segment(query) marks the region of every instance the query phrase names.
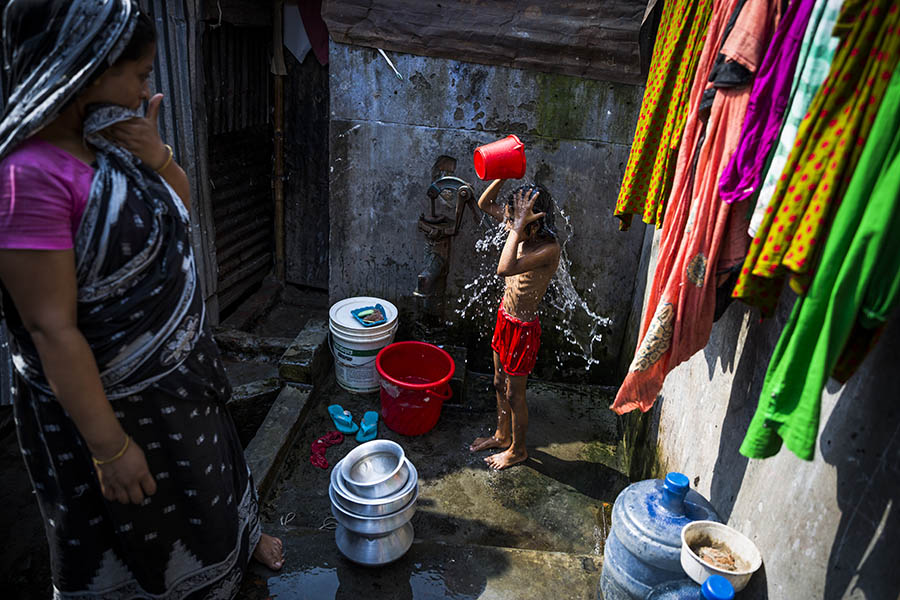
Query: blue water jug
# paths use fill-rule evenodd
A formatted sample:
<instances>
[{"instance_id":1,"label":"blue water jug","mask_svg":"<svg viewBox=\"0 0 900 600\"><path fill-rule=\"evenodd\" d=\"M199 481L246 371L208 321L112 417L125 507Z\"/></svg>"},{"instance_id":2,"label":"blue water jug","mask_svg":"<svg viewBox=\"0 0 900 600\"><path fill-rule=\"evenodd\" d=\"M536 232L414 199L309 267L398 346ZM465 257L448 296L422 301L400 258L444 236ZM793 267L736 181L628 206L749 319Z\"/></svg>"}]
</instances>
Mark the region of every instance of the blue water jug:
<instances>
[{"instance_id":1,"label":"blue water jug","mask_svg":"<svg viewBox=\"0 0 900 600\"><path fill-rule=\"evenodd\" d=\"M727 579L718 575L711 575L704 582L702 586L689 579L668 582L655 586L645 600L733 600L735 592L733 587Z\"/></svg>"},{"instance_id":2,"label":"blue water jug","mask_svg":"<svg viewBox=\"0 0 900 600\"><path fill-rule=\"evenodd\" d=\"M690 489L688 477L680 473L672 472L663 480L646 480L632 484L620 493L613 506L611 529L605 544L604 560L599 589L601 600L644 600L654 586L666 582L686 578L680 563L681 529L687 524L696 520L721 521L711 504L700 494Z\"/></svg>"}]
</instances>

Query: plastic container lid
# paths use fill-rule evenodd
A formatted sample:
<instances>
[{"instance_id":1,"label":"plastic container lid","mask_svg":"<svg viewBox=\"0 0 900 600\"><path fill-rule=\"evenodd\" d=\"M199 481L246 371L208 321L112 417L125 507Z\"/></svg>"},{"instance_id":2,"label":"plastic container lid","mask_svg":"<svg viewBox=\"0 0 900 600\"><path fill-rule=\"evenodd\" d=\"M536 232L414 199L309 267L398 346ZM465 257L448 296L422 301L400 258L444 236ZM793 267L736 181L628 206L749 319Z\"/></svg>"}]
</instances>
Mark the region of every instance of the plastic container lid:
<instances>
[{"instance_id":1,"label":"plastic container lid","mask_svg":"<svg viewBox=\"0 0 900 600\"><path fill-rule=\"evenodd\" d=\"M332 305L329 310L329 319L332 330L340 334L353 335L359 335L368 337L382 335L387 332L397 324L398 311L395 305L384 299L362 296L344 299ZM359 323L351 312L358 309L378 305L383 305L386 320L383 324L368 327Z\"/></svg>"},{"instance_id":2,"label":"plastic container lid","mask_svg":"<svg viewBox=\"0 0 900 600\"><path fill-rule=\"evenodd\" d=\"M664 484L667 489L678 495L684 496L689 488L689 480L687 476L678 472L671 472L666 475Z\"/></svg>"},{"instance_id":3,"label":"plastic container lid","mask_svg":"<svg viewBox=\"0 0 900 600\"><path fill-rule=\"evenodd\" d=\"M705 580L701 588L701 595L706 600L733 600L735 592L733 587L727 579L719 575L712 575Z\"/></svg>"}]
</instances>

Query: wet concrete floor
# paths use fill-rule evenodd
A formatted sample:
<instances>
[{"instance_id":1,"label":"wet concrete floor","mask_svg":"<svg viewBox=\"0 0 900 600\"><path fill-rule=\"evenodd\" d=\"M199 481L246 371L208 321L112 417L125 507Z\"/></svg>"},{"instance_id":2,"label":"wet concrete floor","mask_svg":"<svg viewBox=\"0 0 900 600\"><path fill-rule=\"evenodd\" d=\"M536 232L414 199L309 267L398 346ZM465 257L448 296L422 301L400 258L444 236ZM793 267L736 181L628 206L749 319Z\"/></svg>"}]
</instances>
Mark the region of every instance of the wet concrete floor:
<instances>
[{"instance_id":1,"label":"wet concrete floor","mask_svg":"<svg viewBox=\"0 0 900 600\"><path fill-rule=\"evenodd\" d=\"M253 569L246 575L240 597L250 600L275 599L283 600L364 599L421 600L429 599L479 600L525 600L529 599L584 600L595 598L596 581L599 577L600 557L480 546L460 546L417 540L402 558L387 566L375 568L360 567L346 560L335 547L331 531L306 531L284 536L288 561L282 575L270 576L260 568Z\"/></svg>"},{"instance_id":2,"label":"wet concrete floor","mask_svg":"<svg viewBox=\"0 0 900 600\"><path fill-rule=\"evenodd\" d=\"M328 496L329 472L309 464L310 443L333 427L326 406L339 403L358 419L367 410L380 410L378 395L358 396L340 389L332 378L322 389L280 473L273 490L261 505L265 530L284 539L288 553L284 573L276 574L257 565L248 573L242 593L249 598L326 599L359 596L367 598L480 598L525 599L594 598L610 504L628 482L615 468L616 423L614 415L606 408L612 399L604 388L533 383L529 385L529 460L503 472L489 471L482 459L491 451L474 454L467 449L474 437L492 434L495 416L489 377L469 374L466 404L446 404L436 428L420 437L402 437L379 423L379 437L399 442L419 472L418 509L412 520L416 542L404 557L390 566L375 569L357 566L342 557L335 546L333 532L320 529L331 514ZM329 448L326 455L332 466L358 444L348 435L343 443ZM284 526L280 520L292 513L292 519Z\"/></svg>"}]
</instances>

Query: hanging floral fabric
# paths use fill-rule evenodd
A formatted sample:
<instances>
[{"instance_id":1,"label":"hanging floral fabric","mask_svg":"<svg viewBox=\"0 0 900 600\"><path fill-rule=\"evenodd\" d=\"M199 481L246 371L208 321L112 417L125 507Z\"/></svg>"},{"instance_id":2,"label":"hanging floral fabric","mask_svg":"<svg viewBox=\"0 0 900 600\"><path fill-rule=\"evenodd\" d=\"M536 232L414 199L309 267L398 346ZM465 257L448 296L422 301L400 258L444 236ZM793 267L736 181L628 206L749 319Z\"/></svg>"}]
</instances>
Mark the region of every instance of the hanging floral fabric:
<instances>
[{"instance_id":1,"label":"hanging floral fabric","mask_svg":"<svg viewBox=\"0 0 900 600\"><path fill-rule=\"evenodd\" d=\"M675 158L685 123L688 95L704 43L706 31L714 0L667 0L664 5L641 109L628 162L614 213L620 220L620 229L627 230L630 226L633 214L640 214L646 223L661 224L675 166Z\"/></svg>"},{"instance_id":2,"label":"hanging floral fabric","mask_svg":"<svg viewBox=\"0 0 900 600\"><path fill-rule=\"evenodd\" d=\"M796 64L815 0L794 0L788 5L786 13L772 39L772 48L766 55L755 80L741 135L740 144L722 174L720 182L720 192L722 200L728 203L744 201L752 196L757 186L767 157L780 131L782 118L792 86Z\"/></svg>"},{"instance_id":3,"label":"hanging floral fabric","mask_svg":"<svg viewBox=\"0 0 900 600\"><path fill-rule=\"evenodd\" d=\"M776 454L782 443L802 459L812 460L818 431L822 391L843 350L854 343L854 334L879 331L900 301L900 237L896 233L900 227L900 68L896 68L844 198L836 212L822 255L822 260L806 296L798 300L777 344L766 374L758 408L739 451L750 458L763 458Z\"/></svg>"},{"instance_id":4,"label":"hanging floral fabric","mask_svg":"<svg viewBox=\"0 0 900 600\"><path fill-rule=\"evenodd\" d=\"M892 71L900 55L900 8L890 0L848 0L844 5L835 30L843 37L829 75L812 102L770 204L767 208L760 228L752 243L732 295L760 308L765 317L773 314L786 274L793 274L792 286L796 292L803 293L817 249L822 243L833 208L840 200L866 141Z\"/></svg>"},{"instance_id":5,"label":"hanging floral fabric","mask_svg":"<svg viewBox=\"0 0 900 600\"><path fill-rule=\"evenodd\" d=\"M779 136L777 146L771 156L753 211L748 230L750 237L755 236L773 196L777 184L796 139L799 128L813 98L830 71L832 61L839 39L832 34L842 7L844 0L828 0L816 2L801 48L790 95L789 103Z\"/></svg>"},{"instance_id":6,"label":"hanging floral fabric","mask_svg":"<svg viewBox=\"0 0 900 600\"><path fill-rule=\"evenodd\" d=\"M720 47L726 60L737 62L752 75L757 69L768 45L777 5L776 0L747 0L723 44L730 17L739 3L735 0L716 2L698 72L691 93L691 109L678 157L678 170L663 226L659 255L642 328L642 338L628 373L611 408L620 414L639 408L646 412L653 404L668 372L706 345L712 326L720 251L729 244L731 206L720 201L718 192L719 174L736 148L750 95L750 85L718 88L708 81ZM711 96L712 104L705 122L703 109Z\"/></svg>"}]
</instances>

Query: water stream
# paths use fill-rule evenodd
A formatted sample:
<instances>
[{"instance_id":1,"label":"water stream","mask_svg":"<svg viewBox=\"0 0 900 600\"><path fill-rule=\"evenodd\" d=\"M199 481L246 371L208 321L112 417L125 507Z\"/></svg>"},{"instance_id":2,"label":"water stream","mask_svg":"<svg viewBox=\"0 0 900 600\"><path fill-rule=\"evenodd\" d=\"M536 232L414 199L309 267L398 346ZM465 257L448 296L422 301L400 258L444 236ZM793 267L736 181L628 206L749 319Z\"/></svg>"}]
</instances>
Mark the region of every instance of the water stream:
<instances>
[{"instance_id":1,"label":"water stream","mask_svg":"<svg viewBox=\"0 0 900 600\"><path fill-rule=\"evenodd\" d=\"M555 204L557 226L561 248L561 254L559 267L542 302L542 324L545 330L549 326L554 327L568 344L568 348L559 348L555 356L557 368L562 368L566 362L570 367L573 359L587 370L600 361L594 355L595 349L611 326L611 320L595 312L577 289L571 271L572 263L565 248L574 235L569 215ZM491 336L494 323L493 316L503 292L504 282L495 272L496 264L508 234L503 224L497 225L485 218L481 220L484 234L475 244L476 252L483 269L472 281L465 285L454 310L458 317L479 323L479 337ZM587 291L592 291L595 284L591 284Z\"/></svg>"}]
</instances>

